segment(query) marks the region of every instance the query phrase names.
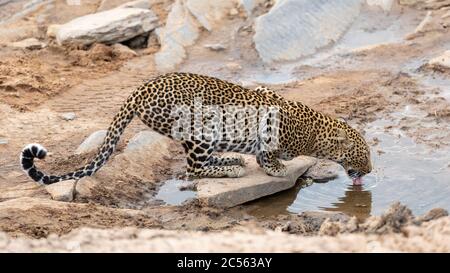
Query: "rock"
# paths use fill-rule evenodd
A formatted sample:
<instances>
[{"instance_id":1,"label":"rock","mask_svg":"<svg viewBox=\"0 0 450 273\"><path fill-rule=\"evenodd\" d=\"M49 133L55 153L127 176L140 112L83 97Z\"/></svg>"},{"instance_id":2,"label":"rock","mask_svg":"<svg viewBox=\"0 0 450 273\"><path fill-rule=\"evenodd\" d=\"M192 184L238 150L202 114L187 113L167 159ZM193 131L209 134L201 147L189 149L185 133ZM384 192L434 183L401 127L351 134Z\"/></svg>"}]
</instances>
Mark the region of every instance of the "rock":
<instances>
[{"instance_id":1,"label":"rock","mask_svg":"<svg viewBox=\"0 0 450 273\"><path fill-rule=\"evenodd\" d=\"M229 15L231 16L235 16L239 14L239 12L236 8L232 8L231 10L230 8Z\"/></svg>"},{"instance_id":2,"label":"rock","mask_svg":"<svg viewBox=\"0 0 450 273\"><path fill-rule=\"evenodd\" d=\"M51 196L53 200L58 201L70 202L73 200L75 191L76 181L74 180L65 180L67 181L63 181L45 186L46 190L48 191Z\"/></svg>"},{"instance_id":3,"label":"rock","mask_svg":"<svg viewBox=\"0 0 450 273\"><path fill-rule=\"evenodd\" d=\"M222 51L226 49L226 46L223 45L219 43L215 44L205 44L204 47L213 51Z\"/></svg>"},{"instance_id":4,"label":"rock","mask_svg":"<svg viewBox=\"0 0 450 273\"><path fill-rule=\"evenodd\" d=\"M304 211L306 212L301 212L298 216L303 223L308 226L308 229L313 230L319 230L326 219L328 219L333 222L336 222L347 223L351 218L347 215L341 212L321 211Z\"/></svg>"},{"instance_id":5,"label":"rock","mask_svg":"<svg viewBox=\"0 0 450 273\"><path fill-rule=\"evenodd\" d=\"M428 63L431 67L439 67L443 68L450 69L450 50L447 50L441 55L430 60Z\"/></svg>"},{"instance_id":6,"label":"rock","mask_svg":"<svg viewBox=\"0 0 450 273\"><path fill-rule=\"evenodd\" d=\"M75 190L75 196L78 198L87 198L92 196L92 190L100 183L95 178L86 176L82 178L77 182Z\"/></svg>"},{"instance_id":7,"label":"rock","mask_svg":"<svg viewBox=\"0 0 450 273\"><path fill-rule=\"evenodd\" d=\"M121 59L129 59L138 56L138 54L133 50L126 46L119 43L117 43L111 46L115 55L119 57Z\"/></svg>"},{"instance_id":8,"label":"rock","mask_svg":"<svg viewBox=\"0 0 450 273\"><path fill-rule=\"evenodd\" d=\"M53 24L48 26L46 35L51 38L55 38L59 28L62 25L58 24Z\"/></svg>"},{"instance_id":9,"label":"rock","mask_svg":"<svg viewBox=\"0 0 450 273\"><path fill-rule=\"evenodd\" d=\"M403 227L412 223L414 218L410 209L403 205L398 202L392 204L388 210L380 216L373 216L367 219L360 227L365 231L369 233L383 234L390 232L401 232Z\"/></svg>"},{"instance_id":10,"label":"rock","mask_svg":"<svg viewBox=\"0 0 450 273\"><path fill-rule=\"evenodd\" d=\"M8 144L8 140L3 138L0 138L0 145L3 145Z\"/></svg>"},{"instance_id":11,"label":"rock","mask_svg":"<svg viewBox=\"0 0 450 273\"><path fill-rule=\"evenodd\" d=\"M135 8L119 8L101 12L80 17L60 26L57 31L56 36L58 44L68 44L72 43L85 45L89 45L95 42L112 44L128 40L132 38L152 30L156 27L158 19L156 15L151 10Z\"/></svg>"},{"instance_id":12,"label":"rock","mask_svg":"<svg viewBox=\"0 0 450 273\"><path fill-rule=\"evenodd\" d=\"M205 178L193 180L197 186L197 196L201 204L205 206L210 206L224 208L232 207L241 204L269 195L288 189L294 186L298 177L299 177L310 167L316 163L316 159L309 157L299 157L289 161L285 162L288 169L288 175L285 177L273 177L266 174L257 164L254 156L245 156L247 166L245 167L246 175L239 178Z\"/></svg>"},{"instance_id":13,"label":"rock","mask_svg":"<svg viewBox=\"0 0 450 273\"><path fill-rule=\"evenodd\" d=\"M142 0L132 1L124 3L126 1L122 0L102 0L97 10L97 12L109 10L115 8L133 8L150 9L154 4L163 2L165 0Z\"/></svg>"},{"instance_id":14,"label":"rock","mask_svg":"<svg viewBox=\"0 0 450 273\"><path fill-rule=\"evenodd\" d=\"M42 49L42 48L46 47L46 44L42 42L41 42L35 38L29 38L16 42L15 42L8 44L12 47L21 48L32 50Z\"/></svg>"},{"instance_id":15,"label":"rock","mask_svg":"<svg viewBox=\"0 0 450 273\"><path fill-rule=\"evenodd\" d=\"M431 22L432 18L432 11L428 11L426 15L419 25L416 28L414 32L417 33L424 32L429 23Z\"/></svg>"},{"instance_id":16,"label":"rock","mask_svg":"<svg viewBox=\"0 0 450 273\"><path fill-rule=\"evenodd\" d=\"M383 10L387 12L391 10L394 3L394 0L366 0L367 4L370 6L378 6L382 8Z\"/></svg>"},{"instance_id":17,"label":"rock","mask_svg":"<svg viewBox=\"0 0 450 273\"><path fill-rule=\"evenodd\" d=\"M254 43L259 55L264 62L285 61L293 60L313 54L319 49L336 42L360 13L361 0L325 0L307 1L287 0L276 2L269 12L257 18L255 22L255 28Z\"/></svg>"},{"instance_id":18,"label":"rock","mask_svg":"<svg viewBox=\"0 0 450 273\"><path fill-rule=\"evenodd\" d=\"M176 1L173 5L171 10L168 15L165 26L159 30L157 34L161 43L161 48L159 52L155 54L155 60L156 66L159 71L170 71L175 69L177 65L181 63L186 56L185 47L193 44L199 35L199 30L194 18L185 8L180 1Z\"/></svg>"},{"instance_id":19,"label":"rock","mask_svg":"<svg viewBox=\"0 0 450 273\"><path fill-rule=\"evenodd\" d=\"M343 172L343 168L338 164L332 161L326 160L318 160L318 161L315 165L308 169L308 171L302 176L318 181L325 181L333 179L339 176L339 174Z\"/></svg>"},{"instance_id":20,"label":"rock","mask_svg":"<svg viewBox=\"0 0 450 273\"><path fill-rule=\"evenodd\" d=\"M227 13L231 9L235 6L235 0L222 1L224 0L211 0L207 1L201 0L186 0L186 6L187 10L192 14L203 27L209 31L212 31L216 23L220 21Z\"/></svg>"},{"instance_id":21,"label":"rock","mask_svg":"<svg viewBox=\"0 0 450 273\"><path fill-rule=\"evenodd\" d=\"M414 220L415 223L419 223L420 224L424 222L428 222L439 218L449 216L448 211L442 208L436 208L432 209L423 215L418 217Z\"/></svg>"},{"instance_id":22,"label":"rock","mask_svg":"<svg viewBox=\"0 0 450 273\"><path fill-rule=\"evenodd\" d=\"M170 145L167 137L153 131L147 130L146 131L142 131L136 134L128 143L127 147L125 148L124 153L133 153L142 150L152 150L156 146L158 146L158 150L168 150Z\"/></svg>"},{"instance_id":23,"label":"rock","mask_svg":"<svg viewBox=\"0 0 450 273\"><path fill-rule=\"evenodd\" d=\"M103 141L106 136L107 130L100 130L93 133L81 143L77 149L76 148L75 154L79 154L88 153L94 151L95 151L100 147L103 142Z\"/></svg>"},{"instance_id":24,"label":"rock","mask_svg":"<svg viewBox=\"0 0 450 273\"><path fill-rule=\"evenodd\" d=\"M440 19L445 19L450 17L450 10L448 11L440 17L442 18Z\"/></svg>"},{"instance_id":25,"label":"rock","mask_svg":"<svg viewBox=\"0 0 450 273\"><path fill-rule=\"evenodd\" d=\"M69 113L65 113L61 115L61 118L67 121L70 121L75 119L76 118L76 114L72 112L67 112Z\"/></svg>"},{"instance_id":26,"label":"rock","mask_svg":"<svg viewBox=\"0 0 450 273\"><path fill-rule=\"evenodd\" d=\"M186 47L193 45L198 38L200 31L199 27L201 26L210 31L214 28L217 23L226 15L227 11L235 5L235 1L211 0L213 1L193 0L181 1L177 0L172 6L167 18L165 27L164 25L157 34L161 43L161 48L159 52L155 54L155 61L157 69L162 72L174 71L179 64L186 58Z\"/></svg>"},{"instance_id":27,"label":"rock","mask_svg":"<svg viewBox=\"0 0 450 273\"><path fill-rule=\"evenodd\" d=\"M128 2L119 6L118 8L135 8L146 9L150 9L151 7L150 1L148 0L138 0L134 1Z\"/></svg>"},{"instance_id":28,"label":"rock","mask_svg":"<svg viewBox=\"0 0 450 273\"><path fill-rule=\"evenodd\" d=\"M241 70L242 70L242 66L239 64L234 62L230 62L225 64L225 67L232 72L237 72Z\"/></svg>"}]
</instances>

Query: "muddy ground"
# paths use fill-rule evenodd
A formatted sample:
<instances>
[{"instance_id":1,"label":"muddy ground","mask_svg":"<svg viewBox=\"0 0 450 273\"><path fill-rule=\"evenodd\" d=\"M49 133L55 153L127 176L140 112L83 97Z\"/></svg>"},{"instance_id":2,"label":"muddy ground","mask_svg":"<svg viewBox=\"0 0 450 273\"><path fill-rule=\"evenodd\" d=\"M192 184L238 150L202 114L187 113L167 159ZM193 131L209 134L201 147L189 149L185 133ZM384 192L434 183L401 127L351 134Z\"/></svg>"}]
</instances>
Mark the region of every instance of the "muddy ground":
<instances>
[{"instance_id":1,"label":"muddy ground","mask_svg":"<svg viewBox=\"0 0 450 273\"><path fill-rule=\"evenodd\" d=\"M64 11L61 1L50 9L42 7L21 18L2 24L0 47L0 230L6 233L0 236L0 251L16 250L29 251L68 250L52 244L52 249L22 238L19 245L13 246L15 237L47 238L50 234L63 235L65 241L77 236L77 229L83 227L106 229L122 227L192 231L193 236L221 236L235 230L237 237L250 233L265 234L269 230L299 235L295 240L303 241L301 236L336 235L342 233L357 233L358 238L338 237L334 246L316 251L372 251L366 248L346 248L352 240L383 240L383 237L363 237L396 233L391 239L398 242L408 237L407 228L424 228L416 234L428 231L441 232L447 241L433 241L432 245L422 248L415 246L391 247L384 250L423 251L448 251L448 216L443 212L431 212L444 217L437 225L444 228L429 228L429 223L419 227L425 221L413 217L408 209L399 205L394 206L394 210L404 216L370 217L364 223L343 214L312 213L275 215L259 217L251 213L253 206L245 204L231 209L203 208L194 201L178 206L167 206L153 197L164 181L182 174L185 167L181 147L173 143L170 156L154 162L142 179L125 173L120 169L108 168L107 173L89 197L76 196L73 202L67 203L52 201L45 188L31 182L21 170L18 161L19 151L28 143L42 143L51 153L39 166L49 172L69 171L86 163L94 154L74 155L75 148L92 132L106 128L124 100L141 82L160 74L154 65L153 54L158 48L135 49L137 57L123 56L107 45L98 44L84 48L62 47L45 35L46 28L52 23L63 23L75 17L94 12L101 1L91 1L87 4ZM265 83L288 99L300 101L315 109L337 117L342 117L363 132L376 120L390 120L407 106L423 114L420 118L403 115L395 125L386 125L384 131L398 130L417 142L434 149L450 149L450 104L441 91L424 85L423 78L450 78L449 69L425 65L427 61L450 47L449 22L441 17L447 10L437 10L426 31L399 38L398 42L383 44L332 55L313 65L304 63L296 67L292 74L295 79L285 83ZM244 58L231 61L240 65L240 70L224 65L229 59L226 52L214 52L204 49L203 44L216 41L225 28L212 33L203 32L198 43L190 48L188 57L178 70L208 74L251 86L259 83L241 79L240 72L250 74L253 63L258 65L257 54L250 41L252 30L239 35L236 46ZM48 43L48 47L37 50L11 48L8 43L34 36ZM146 128L136 119L127 129L119 145L117 154L121 152L130 138ZM398 7L397 13L413 13L414 22L419 24L427 11L406 7ZM241 18L225 18L225 26L242 27L249 23ZM385 153L375 137L368 140L375 153ZM288 248L266 250L289 251L315 251L310 248ZM160 5L158 11L163 24L168 11ZM61 116L68 112L76 113L76 118L68 121ZM130 234L140 234L141 230L131 229ZM320 239L334 241L331 236ZM256 249L245 248L240 251L252 251ZM222 250L240 250L226 247ZM206 59L209 66L202 66ZM383 251L382 247L373 250Z\"/></svg>"}]
</instances>

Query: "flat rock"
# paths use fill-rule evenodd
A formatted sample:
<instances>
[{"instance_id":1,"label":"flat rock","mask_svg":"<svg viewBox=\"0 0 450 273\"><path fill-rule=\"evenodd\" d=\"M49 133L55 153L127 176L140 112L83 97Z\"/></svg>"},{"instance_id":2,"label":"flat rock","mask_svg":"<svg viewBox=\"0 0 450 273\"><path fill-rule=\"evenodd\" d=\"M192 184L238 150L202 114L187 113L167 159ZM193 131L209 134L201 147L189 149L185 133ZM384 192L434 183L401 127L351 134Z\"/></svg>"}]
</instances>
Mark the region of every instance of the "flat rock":
<instances>
[{"instance_id":1,"label":"flat rock","mask_svg":"<svg viewBox=\"0 0 450 273\"><path fill-rule=\"evenodd\" d=\"M108 10L115 8L135 8L150 9L154 4L163 2L165 0L141 0L126 2L123 0L102 0L96 12Z\"/></svg>"},{"instance_id":2,"label":"flat rock","mask_svg":"<svg viewBox=\"0 0 450 273\"><path fill-rule=\"evenodd\" d=\"M11 47L28 49L31 50L35 50L44 48L46 45L45 43L41 42L35 38L30 38L15 42L9 44Z\"/></svg>"},{"instance_id":3,"label":"flat rock","mask_svg":"<svg viewBox=\"0 0 450 273\"><path fill-rule=\"evenodd\" d=\"M95 42L102 43L112 44L128 40L141 34L151 31L156 27L158 19L156 15L151 10L138 8L117 8L101 12L80 17L58 27L56 34L56 39L59 44L68 44L73 43L78 44L89 45Z\"/></svg>"},{"instance_id":4,"label":"flat rock","mask_svg":"<svg viewBox=\"0 0 450 273\"><path fill-rule=\"evenodd\" d=\"M295 186L296 180L312 166L316 163L316 159L304 156L298 157L290 161L284 162L288 169L288 175L284 177L275 177L267 175L258 165L254 156L244 156L247 164L245 168L246 173L243 177L237 178L205 178L194 180L197 184L197 197L202 205L215 207L226 208L232 207L241 204L269 195L288 189Z\"/></svg>"},{"instance_id":5,"label":"flat rock","mask_svg":"<svg viewBox=\"0 0 450 273\"><path fill-rule=\"evenodd\" d=\"M255 34L253 38L255 43L255 47L263 61L267 63L277 61L289 61L313 54L319 49L332 44L338 40L360 13L361 0L322 0L308 1L287 0L276 2L269 12L259 17L255 21Z\"/></svg>"},{"instance_id":6,"label":"flat rock","mask_svg":"<svg viewBox=\"0 0 450 273\"><path fill-rule=\"evenodd\" d=\"M226 48L227 47L222 44L218 43L216 44L205 44L204 47L213 51L222 51L226 49Z\"/></svg>"},{"instance_id":7,"label":"flat rock","mask_svg":"<svg viewBox=\"0 0 450 273\"><path fill-rule=\"evenodd\" d=\"M137 8L146 9L150 9L151 5L150 1L148 0L138 0L134 1L128 2L119 6L119 8Z\"/></svg>"},{"instance_id":8,"label":"flat rock","mask_svg":"<svg viewBox=\"0 0 450 273\"><path fill-rule=\"evenodd\" d=\"M339 176L339 174L343 172L343 169L339 164L329 160L318 160L316 164L310 168L308 170L303 176L317 181L321 181L330 180L335 178Z\"/></svg>"},{"instance_id":9,"label":"flat rock","mask_svg":"<svg viewBox=\"0 0 450 273\"><path fill-rule=\"evenodd\" d=\"M58 201L70 202L73 200L75 191L76 181L74 180L65 180L67 181L63 181L45 186L46 189L51 196L53 200Z\"/></svg>"},{"instance_id":10,"label":"flat rock","mask_svg":"<svg viewBox=\"0 0 450 273\"><path fill-rule=\"evenodd\" d=\"M107 132L107 130L100 130L93 133L81 143L77 149L76 148L75 154L79 154L88 153L97 150L100 146L102 144Z\"/></svg>"}]
</instances>

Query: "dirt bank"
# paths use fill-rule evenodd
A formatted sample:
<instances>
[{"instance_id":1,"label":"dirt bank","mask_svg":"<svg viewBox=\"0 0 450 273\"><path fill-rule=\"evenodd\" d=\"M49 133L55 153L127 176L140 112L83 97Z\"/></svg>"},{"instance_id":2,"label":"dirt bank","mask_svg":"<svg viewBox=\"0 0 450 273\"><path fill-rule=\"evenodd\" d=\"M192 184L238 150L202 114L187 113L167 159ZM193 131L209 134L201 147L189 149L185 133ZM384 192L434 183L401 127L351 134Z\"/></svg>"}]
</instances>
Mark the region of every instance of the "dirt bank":
<instances>
[{"instance_id":1,"label":"dirt bank","mask_svg":"<svg viewBox=\"0 0 450 273\"><path fill-rule=\"evenodd\" d=\"M0 252L450 252L450 217L444 217L421 225L409 225L401 228L401 233L386 232L380 235L374 233L366 234L362 233L348 234L332 234L320 236L301 236L284 233L282 230L274 231L244 227L231 231L208 232L194 231L177 231L150 229L127 228L96 229L87 228L77 229L63 236L51 235L44 239L14 238L7 234L0 232ZM403 219L397 215L383 219L391 227L397 226Z\"/></svg>"}]
</instances>

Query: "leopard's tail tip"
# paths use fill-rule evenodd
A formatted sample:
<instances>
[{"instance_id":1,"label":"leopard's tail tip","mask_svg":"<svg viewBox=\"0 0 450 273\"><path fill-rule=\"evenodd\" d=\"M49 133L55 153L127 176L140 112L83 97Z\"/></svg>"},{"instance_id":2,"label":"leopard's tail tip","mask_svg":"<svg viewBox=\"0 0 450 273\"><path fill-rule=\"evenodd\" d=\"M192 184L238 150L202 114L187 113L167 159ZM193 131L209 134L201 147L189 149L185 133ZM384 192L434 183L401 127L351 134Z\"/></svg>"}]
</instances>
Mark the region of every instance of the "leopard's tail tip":
<instances>
[{"instance_id":1,"label":"leopard's tail tip","mask_svg":"<svg viewBox=\"0 0 450 273\"><path fill-rule=\"evenodd\" d=\"M34 164L34 158L43 159L47 156L47 150L40 144L33 143L25 146L22 151L20 157L20 163L22 167L23 171L25 171L34 181L38 182L42 182L42 179L47 176L41 172L42 171L37 170Z\"/></svg>"}]
</instances>

